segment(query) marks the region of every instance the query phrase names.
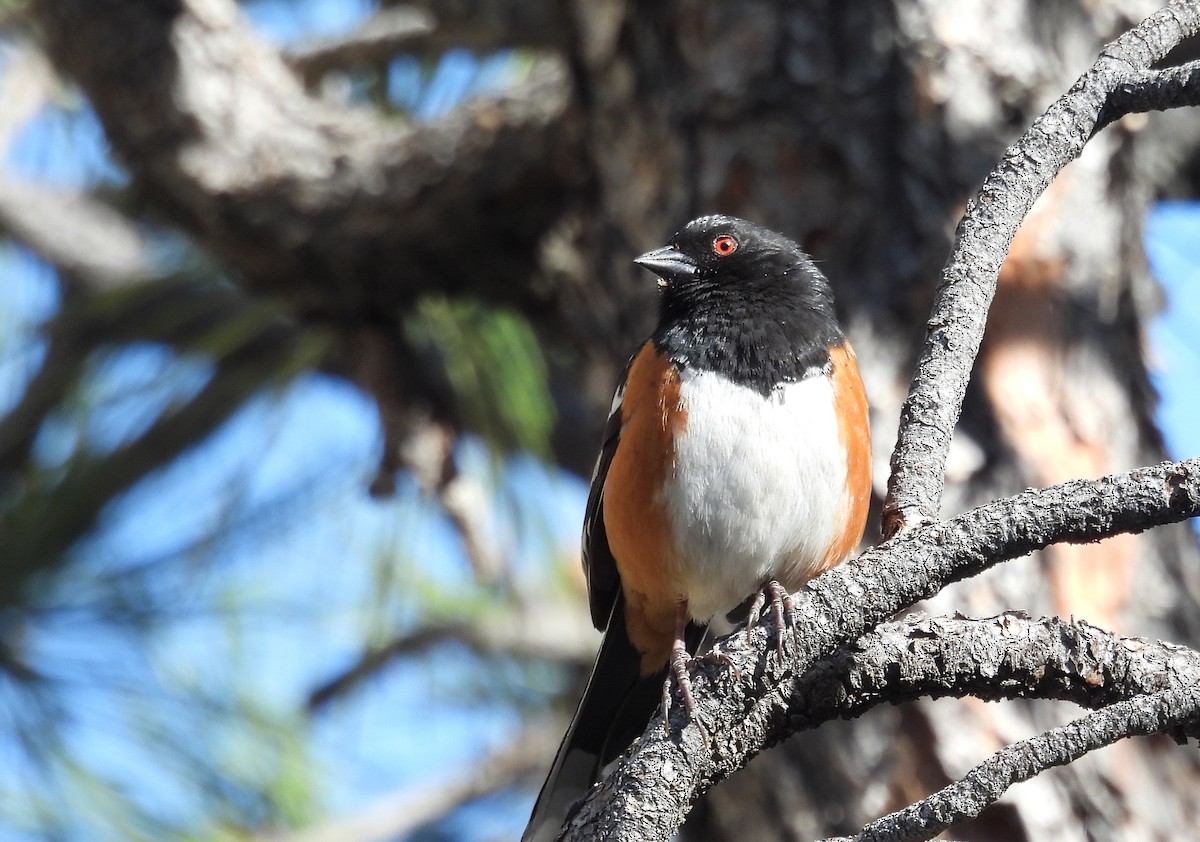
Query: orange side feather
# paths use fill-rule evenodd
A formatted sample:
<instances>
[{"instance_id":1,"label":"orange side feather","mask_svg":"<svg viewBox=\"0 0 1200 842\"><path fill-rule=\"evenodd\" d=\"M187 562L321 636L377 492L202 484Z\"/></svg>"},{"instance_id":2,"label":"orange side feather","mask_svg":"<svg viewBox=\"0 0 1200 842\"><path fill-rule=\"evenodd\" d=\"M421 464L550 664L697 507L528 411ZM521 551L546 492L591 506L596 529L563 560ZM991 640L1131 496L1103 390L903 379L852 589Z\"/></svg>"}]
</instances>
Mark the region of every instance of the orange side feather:
<instances>
[{"instance_id":1,"label":"orange side feather","mask_svg":"<svg viewBox=\"0 0 1200 842\"><path fill-rule=\"evenodd\" d=\"M839 440L847 458L847 476L844 501L845 513L841 520L843 527L831 543L821 567L827 569L841 562L856 548L864 532L871 496L871 448L868 403L853 349L847 340L842 345L829 348L832 368L831 377L839 428Z\"/></svg>"},{"instance_id":2,"label":"orange side feather","mask_svg":"<svg viewBox=\"0 0 1200 842\"><path fill-rule=\"evenodd\" d=\"M680 401L680 375L672 364L658 354L652 342L648 342L634 359L629 371L621 409L622 427L620 440L608 472L604 493L604 524L626 597L626 621L630 640L643 654L642 673L658 670L666 661L673 643L675 615L679 596L674 574L675 548L671 530L659 491L674 468L674 441L687 425L687 413Z\"/></svg>"}]
</instances>

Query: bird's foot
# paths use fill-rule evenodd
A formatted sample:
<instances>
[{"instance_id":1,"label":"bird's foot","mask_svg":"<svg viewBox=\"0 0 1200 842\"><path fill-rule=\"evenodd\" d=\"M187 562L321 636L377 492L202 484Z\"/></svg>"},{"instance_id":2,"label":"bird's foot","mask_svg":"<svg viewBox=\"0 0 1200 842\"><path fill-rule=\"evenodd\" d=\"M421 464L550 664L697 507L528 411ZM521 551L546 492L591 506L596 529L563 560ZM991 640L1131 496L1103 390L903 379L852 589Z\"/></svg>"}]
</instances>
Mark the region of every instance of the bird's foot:
<instances>
[{"instance_id":1,"label":"bird's foot","mask_svg":"<svg viewBox=\"0 0 1200 842\"><path fill-rule=\"evenodd\" d=\"M688 603L684 601L677 606L675 622L675 633L662 694L662 708L664 727L669 735L670 729L671 686L673 678L679 689L680 697L689 720L694 718L695 704L689 672L689 667L700 659L709 659L718 661L732 667L737 673L737 668L729 657L723 653L707 652L693 659L688 651L685 636L689 620Z\"/></svg>"},{"instance_id":2,"label":"bird's foot","mask_svg":"<svg viewBox=\"0 0 1200 842\"><path fill-rule=\"evenodd\" d=\"M777 581L772 579L767 581L755 595L748 612L746 623L747 628L753 627L761 618L763 609L769 601L776 631L775 641L777 648L782 648L785 640L785 633L794 623L795 611L794 604L788 591Z\"/></svg>"},{"instance_id":3,"label":"bird's foot","mask_svg":"<svg viewBox=\"0 0 1200 842\"><path fill-rule=\"evenodd\" d=\"M694 717L695 703L689 671L690 667L700 661L706 660L716 662L730 668L739 679L742 673L729 655L722 652L708 651L694 657L690 656L682 636L678 635L674 645L669 662L668 673L664 683L662 698L662 704L664 727L670 732L669 716L671 704L671 692L672 678L679 689L680 697L689 720Z\"/></svg>"},{"instance_id":4,"label":"bird's foot","mask_svg":"<svg viewBox=\"0 0 1200 842\"><path fill-rule=\"evenodd\" d=\"M675 641L668 667L668 674L664 682L662 700L664 727L670 733L670 723L669 716L671 704L672 677L679 688L680 696L689 720L694 713L695 705L690 677L688 673L688 669L691 659L681 637Z\"/></svg>"}]
</instances>

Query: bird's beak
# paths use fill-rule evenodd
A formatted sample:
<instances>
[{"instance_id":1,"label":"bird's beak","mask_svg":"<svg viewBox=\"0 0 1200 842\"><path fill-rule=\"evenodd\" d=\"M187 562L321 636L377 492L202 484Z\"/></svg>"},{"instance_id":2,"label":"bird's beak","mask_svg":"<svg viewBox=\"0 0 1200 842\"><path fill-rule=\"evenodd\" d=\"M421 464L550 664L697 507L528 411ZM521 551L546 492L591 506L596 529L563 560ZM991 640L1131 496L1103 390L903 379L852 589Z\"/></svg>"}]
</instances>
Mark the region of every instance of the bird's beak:
<instances>
[{"instance_id":1,"label":"bird's beak","mask_svg":"<svg viewBox=\"0 0 1200 842\"><path fill-rule=\"evenodd\" d=\"M648 269L660 277L659 286L665 286L672 282L685 280L695 275L699 270L697 264L688 256L671 246L667 246L649 252L638 257L633 261L638 265Z\"/></svg>"}]
</instances>

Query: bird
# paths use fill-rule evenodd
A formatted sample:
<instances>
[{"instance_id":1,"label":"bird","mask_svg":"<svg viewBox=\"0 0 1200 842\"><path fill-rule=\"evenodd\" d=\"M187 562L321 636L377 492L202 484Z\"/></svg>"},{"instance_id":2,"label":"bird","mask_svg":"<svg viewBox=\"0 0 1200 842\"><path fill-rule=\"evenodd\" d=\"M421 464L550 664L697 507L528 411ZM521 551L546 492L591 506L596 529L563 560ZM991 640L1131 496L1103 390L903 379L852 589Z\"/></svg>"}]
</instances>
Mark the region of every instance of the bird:
<instances>
[{"instance_id":1,"label":"bird","mask_svg":"<svg viewBox=\"0 0 1200 842\"><path fill-rule=\"evenodd\" d=\"M660 701L666 704L672 676L689 711L692 705L686 665L711 620L748 608L754 619L768 596L779 615L787 593L849 556L864 534L871 493L871 450L867 399L854 352L839 323L829 281L794 240L748 221L726 215L706 215L688 222L666 245L633 260L658 277L658 325L629 361L614 397L585 507L582 554L592 622L604 635L589 681L536 802L521 842L548 842L556 837L584 794L644 730Z\"/></svg>"}]
</instances>

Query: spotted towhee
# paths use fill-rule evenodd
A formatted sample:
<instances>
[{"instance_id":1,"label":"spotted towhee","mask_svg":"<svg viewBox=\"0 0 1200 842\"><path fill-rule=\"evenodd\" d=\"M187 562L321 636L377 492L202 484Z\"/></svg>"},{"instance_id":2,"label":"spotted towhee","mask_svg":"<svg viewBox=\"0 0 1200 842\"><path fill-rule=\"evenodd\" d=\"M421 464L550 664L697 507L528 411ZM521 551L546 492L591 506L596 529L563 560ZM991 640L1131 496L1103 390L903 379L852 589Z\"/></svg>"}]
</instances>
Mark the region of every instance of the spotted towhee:
<instances>
[{"instance_id":1,"label":"spotted towhee","mask_svg":"<svg viewBox=\"0 0 1200 842\"><path fill-rule=\"evenodd\" d=\"M536 803L522 842L553 840L575 803L645 726L660 697L665 668L671 664L687 704L686 647L698 645L706 622L744 606L754 593L795 589L849 555L863 534L870 496L870 448L867 401L853 352L836 319L831 286L799 246L783 236L737 218L715 215L698 218L677 233L670 244L634 261L660 277L661 296L657 329L630 361L614 399L584 516L583 553L592 621L606 633L585 693Z\"/></svg>"}]
</instances>

